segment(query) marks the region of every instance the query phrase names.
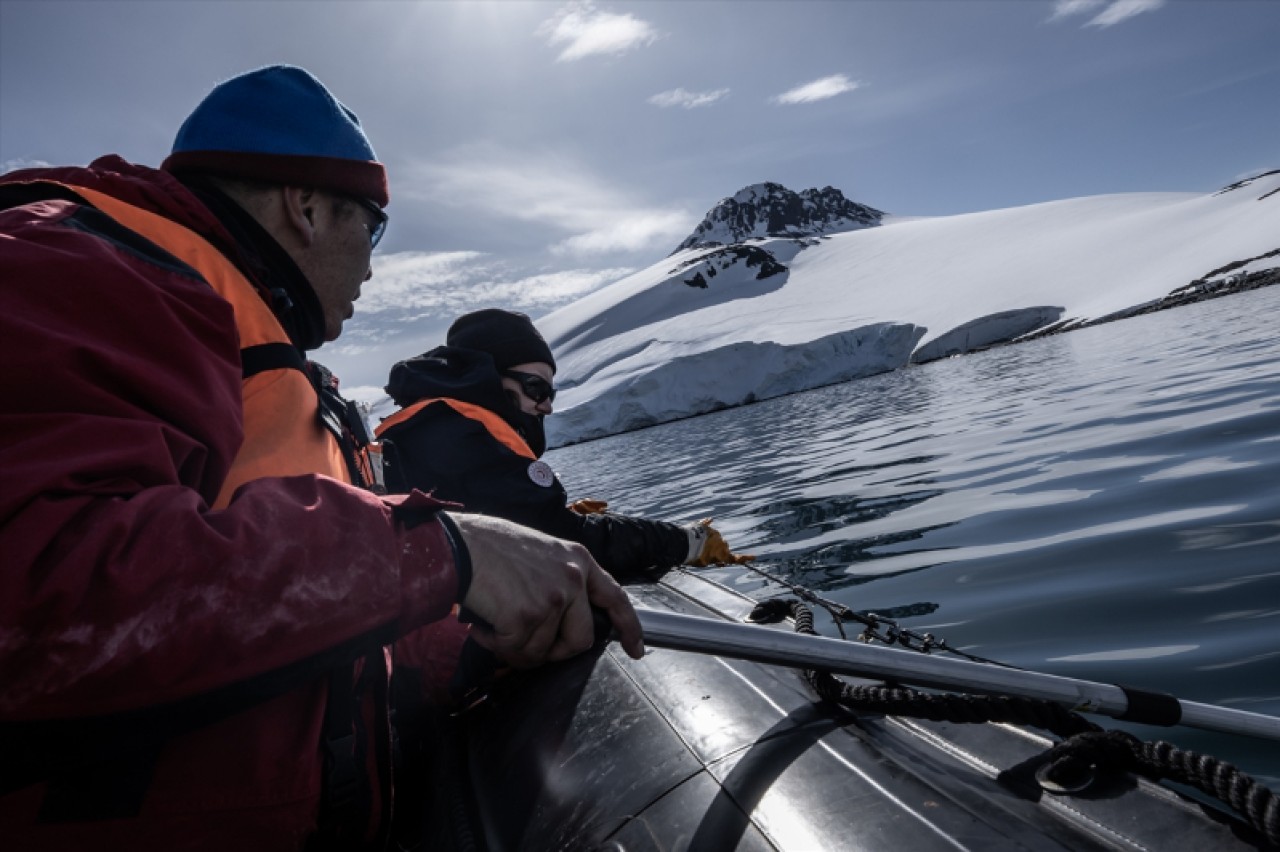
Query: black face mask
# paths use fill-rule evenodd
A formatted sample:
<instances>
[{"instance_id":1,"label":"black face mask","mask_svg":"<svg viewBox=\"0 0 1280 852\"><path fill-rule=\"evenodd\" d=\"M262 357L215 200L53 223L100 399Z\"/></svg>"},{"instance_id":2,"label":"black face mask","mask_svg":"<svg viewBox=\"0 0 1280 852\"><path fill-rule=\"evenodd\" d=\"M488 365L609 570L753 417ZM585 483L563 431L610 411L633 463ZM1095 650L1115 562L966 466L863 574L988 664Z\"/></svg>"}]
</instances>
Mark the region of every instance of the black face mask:
<instances>
[{"instance_id":1,"label":"black face mask","mask_svg":"<svg viewBox=\"0 0 1280 852\"><path fill-rule=\"evenodd\" d=\"M543 421L545 415L524 413L514 392L504 389L503 393L507 403L505 412L501 412L503 419L509 423L525 441L538 459L546 451L546 442Z\"/></svg>"},{"instance_id":2,"label":"black face mask","mask_svg":"<svg viewBox=\"0 0 1280 852\"><path fill-rule=\"evenodd\" d=\"M532 415L519 412L513 425L529 446L534 453L536 457L540 458L546 450L546 441L543 422L544 415Z\"/></svg>"}]
</instances>

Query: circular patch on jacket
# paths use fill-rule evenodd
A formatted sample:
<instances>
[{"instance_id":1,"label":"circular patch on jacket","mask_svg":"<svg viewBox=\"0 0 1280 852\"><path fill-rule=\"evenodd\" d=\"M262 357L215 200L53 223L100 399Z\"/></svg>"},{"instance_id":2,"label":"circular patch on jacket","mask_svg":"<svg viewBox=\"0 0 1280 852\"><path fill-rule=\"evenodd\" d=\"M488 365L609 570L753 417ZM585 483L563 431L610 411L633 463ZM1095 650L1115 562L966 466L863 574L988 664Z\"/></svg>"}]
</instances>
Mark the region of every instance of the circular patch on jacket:
<instances>
[{"instance_id":1,"label":"circular patch on jacket","mask_svg":"<svg viewBox=\"0 0 1280 852\"><path fill-rule=\"evenodd\" d=\"M542 487L548 487L552 486L555 480L555 474L548 464L540 460L531 463L527 470L529 478L536 484Z\"/></svg>"}]
</instances>

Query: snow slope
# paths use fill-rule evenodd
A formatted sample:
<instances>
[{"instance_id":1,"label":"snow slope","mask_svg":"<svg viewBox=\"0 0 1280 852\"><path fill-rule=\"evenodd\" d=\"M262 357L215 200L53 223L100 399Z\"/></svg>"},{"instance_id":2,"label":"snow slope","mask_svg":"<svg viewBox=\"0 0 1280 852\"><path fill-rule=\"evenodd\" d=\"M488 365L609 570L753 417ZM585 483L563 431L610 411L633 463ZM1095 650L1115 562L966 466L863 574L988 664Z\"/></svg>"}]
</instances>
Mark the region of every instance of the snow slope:
<instances>
[{"instance_id":1,"label":"snow slope","mask_svg":"<svg viewBox=\"0 0 1280 852\"><path fill-rule=\"evenodd\" d=\"M1248 271L1280 266L1280 256L1258 259L1280 247L1280 172L1270 172L1212 194L1149 193L1097 196L940 218L884 219L880 225L813 237L752 238L729 246L695 245L537 321L558 361L556 414L547 420L550 445L560 445L863 376L1012 339L1059 320L1092 320L1148 303L1232 263L1250 261Z\"/></svg>"}]
</instances>

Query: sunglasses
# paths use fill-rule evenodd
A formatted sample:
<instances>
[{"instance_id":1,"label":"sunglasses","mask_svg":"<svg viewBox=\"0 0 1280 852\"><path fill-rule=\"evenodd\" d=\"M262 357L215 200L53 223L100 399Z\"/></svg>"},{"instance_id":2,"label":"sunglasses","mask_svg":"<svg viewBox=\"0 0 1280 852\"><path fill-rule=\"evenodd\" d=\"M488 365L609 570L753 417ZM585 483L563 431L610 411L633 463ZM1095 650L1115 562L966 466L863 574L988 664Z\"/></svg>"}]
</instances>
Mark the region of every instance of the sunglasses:
<instances>
[{"instance_id":1,"label":"sunglasses","mask_svg":"<svg viewBox=\"0 0 1280 852\"><path fill-rule=\"evenodd\" d=\"M545 401L554 401L557 392L553 385L540 376L528 373L510 370L505 370L503 375L512 379L519 383L524 394L537 405Z\"/></svg>"},{"instance_id":2,"label":"sunglasses","mask_svg":"<svg viewBox=\"0 0 1280 852\"><path fill-rule=\"evenodd\" d=\"M371 224L366 223L366 227L369 231L370 236L371 248L376 247L384 234L387 226L388 217L385 211L374 202L368 199L355 196L344 196L353 201L374 216L375 222Z\"/></svg>"}]
</instances>

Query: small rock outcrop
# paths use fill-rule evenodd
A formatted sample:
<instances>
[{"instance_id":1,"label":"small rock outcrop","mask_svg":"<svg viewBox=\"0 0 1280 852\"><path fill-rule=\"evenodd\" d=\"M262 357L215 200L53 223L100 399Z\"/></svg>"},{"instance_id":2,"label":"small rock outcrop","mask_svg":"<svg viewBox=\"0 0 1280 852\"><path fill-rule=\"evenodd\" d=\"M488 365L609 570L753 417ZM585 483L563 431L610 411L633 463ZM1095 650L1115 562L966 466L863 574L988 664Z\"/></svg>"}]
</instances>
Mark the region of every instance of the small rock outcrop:
<instances>
[{"instance_id":1,"label":"small rock outcrop","mask_svg":"<svg viewBox=\"0 0 1280 852\"><path fill-rule=\"evenodd\" d=\"M746 187L731 197L721 200L675 251L701 246L729 245L753 238L778 237L808 237L874 226L880 224L883 212L845 198L841 191L829 186L822 189L807 189L797 193L777 183L767 182Z\"/></svg>"},{"instance_id":2,"label":"small rock outcrop","mask_svg":"<svg viewBox=\"0 0 1280 852\"><path fill-rule=\"evenodd\" d=\"M771 252L757 246L741 245L732 245L707 253L684 262L670 271L671 275L686 273L691 269L695 272L692 277L682 278L684 284L705 290L708 286L708 279L714 278L719 274L741 264L745 270L756 270L752 277L756 280L762 280L787 272L788 268L777 260Z\"/></svg>"}]
</instances>

